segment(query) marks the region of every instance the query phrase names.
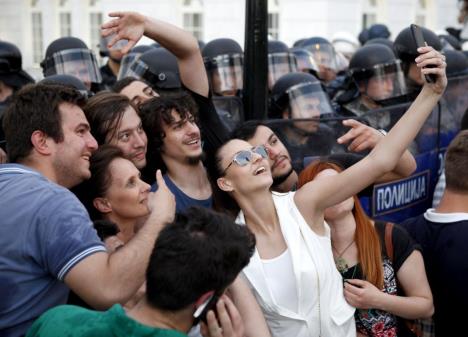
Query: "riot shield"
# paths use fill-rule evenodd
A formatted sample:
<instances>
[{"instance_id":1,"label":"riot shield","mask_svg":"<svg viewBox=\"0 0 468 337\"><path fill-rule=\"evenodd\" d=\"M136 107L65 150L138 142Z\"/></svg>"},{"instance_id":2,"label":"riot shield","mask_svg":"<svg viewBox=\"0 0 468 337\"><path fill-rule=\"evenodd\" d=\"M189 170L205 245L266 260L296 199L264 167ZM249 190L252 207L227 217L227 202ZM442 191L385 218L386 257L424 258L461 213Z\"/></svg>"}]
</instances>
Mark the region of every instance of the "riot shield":
<instances>
[{"instance_id":1,"label":"riot shield","mask_svg":"<svg viewBox=\"0 0 468 337\"><path fill-rule=\"evenodd\" d=\"M442 100L443 104L442 125L446 129L458 132L461 126L461 121L464 114L468 108L468 97L467 93L468 89L468 75L464 75L449 79L447 87ZM449 144L442 144L443 147Z\"/></svg>"},{"instance_id":2,"label":"riot shield","mask_svg":"<svg viewBox=\"0 0 468 337\"><path fill-rule=\"evenodd\" d=\"M349 128L343 126L342 121L348 118L338 117L324 117L320 118L298 119L287 119L269 120L265 122L278 136L287 148L291 157L294 169L299 173L308 163L317 158L335 153L343 153L347 152L346 146L337 143L337 139L346 133Z\"/></svg>"},{"instance_id":3,"label":"riot shield","mask_svg":"<svg viewBox=\"0 0 468 337\"><path fill-rule=\"evenodd\" d=\"M244 116L243 105L242 101L239 97L235 96L213 96L212 100L218 114L222 122L229 132L232 132L240 123L244 121Z\"/></svg>"}]
</instances>

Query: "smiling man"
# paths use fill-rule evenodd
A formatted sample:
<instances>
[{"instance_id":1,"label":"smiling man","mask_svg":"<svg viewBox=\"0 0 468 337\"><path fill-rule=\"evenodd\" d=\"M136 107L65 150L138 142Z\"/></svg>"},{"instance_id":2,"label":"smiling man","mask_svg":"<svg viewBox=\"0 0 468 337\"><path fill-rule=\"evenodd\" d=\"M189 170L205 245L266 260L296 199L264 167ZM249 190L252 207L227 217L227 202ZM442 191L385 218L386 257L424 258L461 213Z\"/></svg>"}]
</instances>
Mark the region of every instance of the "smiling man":
<instances>
[{"instance_id":1,"label":"smiling man","mask_svg":"<svg viewBox=\"0 0 468 337\"><path fill-rule=\"evenodd\" d=\"M153 211L157 205L158 213L152 212L138 233L123 247L110 256L93 228L87 210L68 189L91 177L89 156L97 149L97 143L90 132L90 127L81 108L84 98L78 91L64 86L39 84L28 86L20 90L5 113L3 122L11 164L0 164L0 335L7 337L23 336L33 321L47 309L66 302L70 288L90 305L99 309L107 308L118 302L126 302L143 283L146 265L156 238L161 228L173 219L175 206L173 198L159 175L160 188L156 194L149 196L148 208Z\"/></svg>"},{"instance_id":2,"label":"smiling man","mask_svg":"<svg viewBox=\"0 0 468 337\"><path fill-rule=\"evenodd\" d=\"M91 132L95 137L99 145L106 144L114 145L122 150L126 158L133 162L136 167L141 170L146 166L147 136L143 129L141 120L137 113L126 96L119 94L107 92L102 92L92 97L83 108L87 118L91 126Z\"/></svg>"},{"instance_id":3,"label":"smiling man","mask_svg":"<svg viewBox=\"0 0 468 337\"><path fill-rule=\"evenodd\" d=\"M200 130L196 122L196 112L189 96L174 99L157 97L145 102L140 108L140 113L145 131L149 135L148 144L148 157L155 160L149 163L149 168L155 167L159 168L164 167L166 172L163 176L168 187L176 198L176 211L182 211L191 206L198 206L210 208L212 204L212 190L202 160L204 156L202 148ZM153 185L153 189L158 187Z\"/></svg>"}]
</instances>

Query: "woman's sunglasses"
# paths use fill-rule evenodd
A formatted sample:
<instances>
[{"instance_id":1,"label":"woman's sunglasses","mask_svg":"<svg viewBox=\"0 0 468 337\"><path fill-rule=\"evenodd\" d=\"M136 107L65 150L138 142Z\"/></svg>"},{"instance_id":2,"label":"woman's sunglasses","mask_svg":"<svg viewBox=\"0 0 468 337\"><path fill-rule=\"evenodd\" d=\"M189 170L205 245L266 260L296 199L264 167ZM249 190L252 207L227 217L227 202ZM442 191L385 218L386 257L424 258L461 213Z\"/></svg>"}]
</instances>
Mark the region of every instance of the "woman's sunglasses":
<instances>
[{"instance_id":1,"label":"woman's sunglasses","mask_svg":"<svg viewBox=\"0 0 468 337\"><path fill-rule=\"evenodd\" d=\"M254 147L252 148L253 149L240 151L235 154L232 160L227 167L223 170L222 175L223 176L224 176L226 172L233 163L237 164L239 166L244 166L251 162L254 154L258 154L263 158L267 158L268 156L268 152L265 146L261 145L259 146Z\"/></svg>"}]
</instances>

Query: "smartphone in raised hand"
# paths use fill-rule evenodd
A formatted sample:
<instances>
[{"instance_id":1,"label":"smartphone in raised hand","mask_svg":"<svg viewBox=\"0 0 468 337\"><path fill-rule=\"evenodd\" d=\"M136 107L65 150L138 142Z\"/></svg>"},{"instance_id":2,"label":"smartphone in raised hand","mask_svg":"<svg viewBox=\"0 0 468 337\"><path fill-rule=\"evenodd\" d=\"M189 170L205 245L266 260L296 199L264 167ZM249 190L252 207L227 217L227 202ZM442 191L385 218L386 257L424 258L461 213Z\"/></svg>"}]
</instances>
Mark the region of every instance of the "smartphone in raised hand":
<instances>
[{"instance_id":1,"label":"smartphone in raised hand","mask_svg":"<svg viewBox=\"0 0 468 337\"><path fill-rule=\"evenodd\" d=\"M425 40L421 29L418 25L414 24L411 24L410 27L412 34L414 40L417 47L418 48L427 46L427 44ZM430 74L428 75L424 75L427 82L430 83L435 83L438 77L434 74ZM435 67L435 65L429 65L426 67Z\"/></svg>"}]
</instances>

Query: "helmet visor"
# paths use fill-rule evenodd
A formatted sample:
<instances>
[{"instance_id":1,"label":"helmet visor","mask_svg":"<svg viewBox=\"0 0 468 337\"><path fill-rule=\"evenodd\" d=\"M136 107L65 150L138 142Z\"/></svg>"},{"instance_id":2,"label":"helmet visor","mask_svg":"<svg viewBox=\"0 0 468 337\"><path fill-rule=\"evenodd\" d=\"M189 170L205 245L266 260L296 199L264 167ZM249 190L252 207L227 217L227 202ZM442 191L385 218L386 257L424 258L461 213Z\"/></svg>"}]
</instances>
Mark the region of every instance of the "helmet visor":
<instances>
[{"instance_id":1,"label":"helmet visor","mask_svg":"<svg viewBox=\"0 0 468 337\"><path fill-rule=\"evenodd\" d=\"M312 54L308 51L304 49L302 50L298 50L292 51L296 59L298 71L304 72L308 72L313 71L318 74L319 69L316 63Z\"/></svg>"},{"instance_id":2,"label":"helmet visor","mask_svg":"<svg viewBox=\"0 0 468 337\"><path fill-rule=\"evenodd\" d=\"M209 69L209 76L213 92L222 95L233 95L243 88L243 55L239 54L233 54L231 55L219 55L212 59Z\"/></svg>"},{"instance_id":3,"label":"helmet visor","mask_svg":"<svg viewBox=\"0 0 468 337\"><path fill-rule=\"evenodd\" d=\"M314 58L315 62L319 67L322 66L329 69L337 71L335 50L331 44L314 44L303 47L311 52Z\"/></svg>"},{"instance_id":4,"label":"helmet visor","mask_svg":"<svg viewBox=\"0 0 468 337\"><path fill-rule=\"evenodd\" d=\"M118 80L132 75L129 74L129 70L134 61L142 54L138 53L133 53L133 52L127 54L123 56L120 67L118 76Z\"/></svg>"},{"instance_id":5,"label":"helmet visor","mask_svg":"<svg viewBox=\"0 0 468 337\"><path fill-rule=\"evenodd\" d=\"M401 61L398 60L394 63L377 65L370 69L361 71L358 77L358 83L361 88L364 85L366 95L376 101L388 99L390 98L404 95L408 93L403 72L401 68ZM365 77L359 81L360 77Z\"/></svg>"},{"instance_id":6,"label":"helmet visor","mask_svg":"<svg viewBox=\"0 0 468 337\"><path fill-rule=\"evenodd\" d=\"M148 65L137 57L136 57L125 72L123 77L133 77L139 79L141 79L145 73L148 69Z\"/></svg>"},{"instance_id":7,"label":"helmet visor","mask_svg":"<svg viewBox=\"0 0 468 337\"><path fill-rule=\"evenodd\" d=\"M319 83L314 83L309 82L305 83L301 83L292 87L288 90L291 118L317 118L326 114L333 113L333 108L332 108L328 97L324 92Z\"/></svg>"},{"instance_id":8,"label":"helmet visor","mask_svg":"<svg viewBox=\"0 0 468 337\"><path fill-rule=\"evenodd\" d=\"M96 58L93 51L86 49L67 49L69 50L64 50L54 53L50 59L50 61L46 63L45 74L66 74L75 76L84 83L98 83L103 82Z\"/></svg>"},{"instance_id":9,"label":"helmet visor","mask_svg":"<svg viewBox=\"0 0 468 337\"><path fill-rule=\"evenodd\" d=\"M270 90L278 79L282 76L289 73L297 71L297 65L295 57L292 53L273 53L268 55L268 86Z\"/></svg>"}]
</instances>

